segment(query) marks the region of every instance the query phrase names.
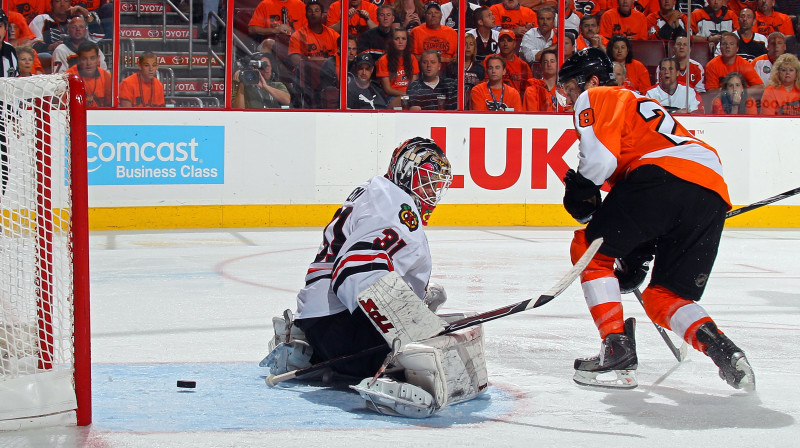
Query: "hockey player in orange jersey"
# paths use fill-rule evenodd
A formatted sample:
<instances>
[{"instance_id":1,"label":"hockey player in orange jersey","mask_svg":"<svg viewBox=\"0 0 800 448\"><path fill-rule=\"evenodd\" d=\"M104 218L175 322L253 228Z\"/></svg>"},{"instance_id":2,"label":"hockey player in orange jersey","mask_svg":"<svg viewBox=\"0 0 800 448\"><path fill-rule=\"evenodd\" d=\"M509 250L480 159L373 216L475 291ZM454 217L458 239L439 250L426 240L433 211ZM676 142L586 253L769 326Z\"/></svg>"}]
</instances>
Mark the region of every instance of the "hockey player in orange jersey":
<instances>
[{"instance_id":1,"label":"hockey player in orange jersey","mask_svg":"<svg viewBox=\"0 0 800 448\"><path fill-rule=\"evenodd\" d=\"M607 55L599 49L589 48L578 52L565 62L559 72L559 84L568 103L574 106L574 124L580 138L578 170L568 170L565 179L564 207L575 219L588 225L576 232L570 249L575 261L595 238L604 237L604 244L581 276L585 299L603 341L598 356L576 360L574 380L580 384L622 388L636 387L635 371L638 365L634 333L635 319L624 320L620 293L635 290L646 276L649 262L655 257L651 281L642 294L645 311L652 321L674 332L696 349L708 355L719 368L721 377L733 388L751 390L756 386L753 371L743 351L721 332L706 311L697 304L703 293L716 256L727 210L731 208L720 159L714 148L693 136L657 102L620 87L605 87L614 83L613 67ZM601 199L600 188L607 181L611 188L605 199ZM614 372L617 378L607 379L601 374Z\"/></svg>"}]
</instances>

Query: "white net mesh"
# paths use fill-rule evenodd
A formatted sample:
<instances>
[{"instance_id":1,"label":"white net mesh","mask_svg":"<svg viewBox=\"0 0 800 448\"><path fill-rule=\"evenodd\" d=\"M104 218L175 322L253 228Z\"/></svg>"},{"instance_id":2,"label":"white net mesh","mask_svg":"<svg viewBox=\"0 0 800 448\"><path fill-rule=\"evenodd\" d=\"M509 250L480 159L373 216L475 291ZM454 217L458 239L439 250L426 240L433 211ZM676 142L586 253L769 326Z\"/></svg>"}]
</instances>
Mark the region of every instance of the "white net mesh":
<instances>
[{"instance_id":1,"label":"white net mesh","mask_svg":"<svg viewBox=\"0 0 800 448\"><path fill-rule=\"evenodd\" d=\"M0 173L2 177L2 194L0 198L0 352L0 382L16 381L26 376L55 371L73 369L73 300L71 234L71 206L69 160L70 146L69 137L68 82L65 76L53 75L24 78L0 78L0 106L2 110L0 121ZM0 418L4 408L0 403Z\"/></svg>"}]
</instances>

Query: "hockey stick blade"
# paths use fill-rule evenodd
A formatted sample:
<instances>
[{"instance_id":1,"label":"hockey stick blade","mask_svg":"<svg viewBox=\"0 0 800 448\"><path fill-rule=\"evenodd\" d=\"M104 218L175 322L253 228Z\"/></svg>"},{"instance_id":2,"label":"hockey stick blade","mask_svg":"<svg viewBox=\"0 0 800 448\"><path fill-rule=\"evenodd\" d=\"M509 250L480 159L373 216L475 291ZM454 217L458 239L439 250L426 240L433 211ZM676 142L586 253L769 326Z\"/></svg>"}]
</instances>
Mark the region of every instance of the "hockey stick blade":
<instances>
[{"instance_id":1,"label":"hockey stick blade","mask_svg":"<svg viewBox=\"0 0 800 448\"><path fill-rule=\"evenodd\" d=\"M446 334L460 329L479 324L541 306L549 302L562 293L580 274L586 267L597 252L602 244L602 238L598 238L590 244L586 251L567 274L566 274L552 287L542 295L537 298L536 302L532 304L533 299L529 299L510 305L462 319L454 322L446 326L444 330L439 334Z\"/></svg>"},{"instance_id":2,"label":"hockey stick blade","mask_svg":"<svg viewBox=\"0 0 800 448\"><path fill-rule=\"evenodd\" d=\"M796 195L800 192L800 187L793 189L777 195L771 197L731 211L726 214L726 219L733 217L738 215L764 206L790 197Z\"/></svg>"},{"instance_id":3,"label":"hockey stick blade","mask_svg":"<svg viewBox=\"0 0 800 448\"><path fill-rule=\"evenodd\" d=\"M674 344L669 336L666 332L663 327L654 322L653 324L668 347L677 360L681 362L684 360L687 353L687 348L682 345L681 349L678 349ZM644 307L643 299L641 293L638 288L633 291L640 304Z\"/></svg>"}]
</instances>

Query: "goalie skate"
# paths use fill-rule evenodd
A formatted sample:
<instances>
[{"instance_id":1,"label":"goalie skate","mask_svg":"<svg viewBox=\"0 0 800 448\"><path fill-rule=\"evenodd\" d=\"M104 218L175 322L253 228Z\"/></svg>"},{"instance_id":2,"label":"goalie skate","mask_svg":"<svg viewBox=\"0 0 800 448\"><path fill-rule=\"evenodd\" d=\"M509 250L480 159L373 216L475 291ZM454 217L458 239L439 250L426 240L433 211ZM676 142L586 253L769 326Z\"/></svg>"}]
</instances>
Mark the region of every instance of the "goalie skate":
<instances>
[{"instance_id":1,"label":"goalie skate","mask_svg":"<svg viewBox=\"0 0 800 448\"><path fill-rule=\"evenodd\" d=\"M600 353L596 356L589 358L582 358L576 359L574 364L575 372L573 379L579 385L625 389L631 389L637 387L638 383L635 377L635 371L638 366L635 343L635 319L630 318L625 321L625 332L621 334L609 334L602 343Z\"/></svg>"}]
</instances>

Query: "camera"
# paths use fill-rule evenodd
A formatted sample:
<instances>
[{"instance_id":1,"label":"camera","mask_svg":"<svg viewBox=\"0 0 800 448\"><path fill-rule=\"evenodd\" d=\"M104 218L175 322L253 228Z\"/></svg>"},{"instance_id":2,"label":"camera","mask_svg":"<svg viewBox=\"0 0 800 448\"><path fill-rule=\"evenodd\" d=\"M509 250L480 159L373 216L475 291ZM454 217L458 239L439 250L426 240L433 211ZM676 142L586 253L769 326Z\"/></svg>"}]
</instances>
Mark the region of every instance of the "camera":
<instances>
[{"instance_id":1,"label":"camera","mask_svg":"<svg viewBox=\"0 0 800 448\"><path fill-rule=\"evenodd\" d=\"M267 66L267 62L260 60L252 60L248 62L248 68L241 71L239 77L240 81L245 85L251 86L259 83L261 76L259 70Z\"/></svg>"}]
</instances>

